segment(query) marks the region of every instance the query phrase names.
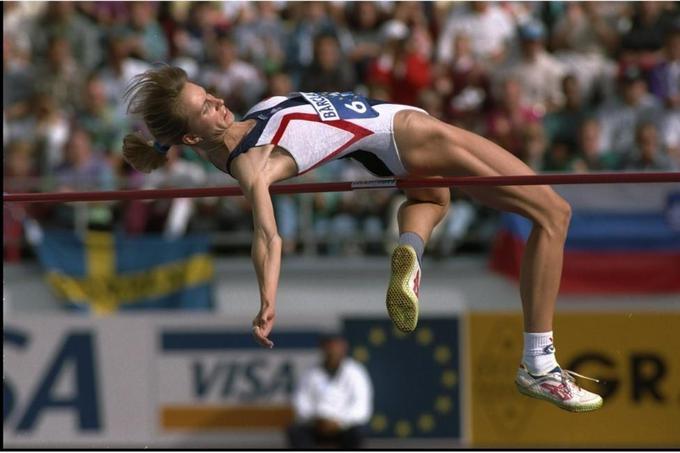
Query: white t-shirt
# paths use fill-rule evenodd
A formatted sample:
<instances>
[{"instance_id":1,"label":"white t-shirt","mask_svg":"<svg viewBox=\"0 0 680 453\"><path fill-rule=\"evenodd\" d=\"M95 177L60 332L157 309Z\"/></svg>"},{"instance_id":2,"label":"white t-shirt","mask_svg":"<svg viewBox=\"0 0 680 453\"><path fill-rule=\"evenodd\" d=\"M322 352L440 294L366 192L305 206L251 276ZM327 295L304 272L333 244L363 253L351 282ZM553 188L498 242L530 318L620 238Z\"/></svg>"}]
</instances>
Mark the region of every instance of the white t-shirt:
<instances>
[{"instance_id":1,"label":"white t-shirt","mask_svg":"<svg viewBox=\"0 0 680 453\"><path fill-rule=\"evenodd\" d=\"M336 421L343 429L348 427L367 423L371 416L373 408L373 390L371 381L367 371L363 365L351 358L345 358L336 372L331 378L321 365L313 367L304 373L293 395L293 404L296 420L303 423L319 417Z\"/></svg>"}]
</instances>

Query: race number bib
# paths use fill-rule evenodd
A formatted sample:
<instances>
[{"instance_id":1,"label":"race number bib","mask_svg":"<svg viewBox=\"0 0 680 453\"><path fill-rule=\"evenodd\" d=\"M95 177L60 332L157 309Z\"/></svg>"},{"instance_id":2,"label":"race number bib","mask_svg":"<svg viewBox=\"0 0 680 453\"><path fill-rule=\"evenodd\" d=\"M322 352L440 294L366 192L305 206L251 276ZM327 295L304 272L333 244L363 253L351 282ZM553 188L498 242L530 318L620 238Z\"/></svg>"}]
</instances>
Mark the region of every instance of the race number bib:
<instances>
[{"instance_id":1,"label":"race number bib","mask_svg":"<svg viewBox=\"0 0 680 453\"><path fill-rule=\"evenodd\" d=\"M344 120L351 119L374 118L380 115L371 106L365 97L349 92L344 93L334 92L308 93L300 92L300 95L311 104L318 114L322 121Z\"/></svg>"}]
</instances>

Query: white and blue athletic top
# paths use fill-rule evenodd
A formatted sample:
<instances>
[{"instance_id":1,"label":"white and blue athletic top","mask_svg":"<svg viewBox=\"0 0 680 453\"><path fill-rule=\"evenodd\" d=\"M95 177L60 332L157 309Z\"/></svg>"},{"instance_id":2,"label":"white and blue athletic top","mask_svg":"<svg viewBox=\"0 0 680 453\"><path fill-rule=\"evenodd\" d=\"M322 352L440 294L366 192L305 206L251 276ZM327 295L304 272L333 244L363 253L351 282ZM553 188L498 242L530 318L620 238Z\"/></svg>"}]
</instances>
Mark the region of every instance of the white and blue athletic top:
<instances>
[{"instance_id":1,"label":"white and blue athletic top","mask_svg":"<svg viewBox=\"0 0 680 453\"><path fill-rule=\"evenodd\" d=\"M425 112L414 107L369 99L354 93L340 93L336 92L312 93L295 92L285 96L272 97L257 104L248 111L243 120L255 119L256 123L231 153L223 170L230 174L230 165L234 158L254 147L271 144L281 147L290 153L296 162L299 174L305 173L328 161L341 158L354 158L376 176L384 177L405 175L406 171L399 156L393 133L393 118L398 111L409 109Z\"/></svg>"}]
</instances>

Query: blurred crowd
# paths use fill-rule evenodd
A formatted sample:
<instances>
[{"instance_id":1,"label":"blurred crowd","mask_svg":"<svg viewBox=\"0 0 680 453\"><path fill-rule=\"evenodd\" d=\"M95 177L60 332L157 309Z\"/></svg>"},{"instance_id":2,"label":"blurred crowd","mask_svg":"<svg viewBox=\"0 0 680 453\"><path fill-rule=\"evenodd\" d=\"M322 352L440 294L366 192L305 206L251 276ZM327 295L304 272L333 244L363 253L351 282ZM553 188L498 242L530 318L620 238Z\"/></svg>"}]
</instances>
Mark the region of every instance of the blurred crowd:
<instances>
[{"instance_id":1,"label":"blurred crowd","mask_svg":"<svg viewBox=\"0 0 680 453\"><path fill-rule=\"evenodd\" d=\"M190 149L172 149L167 167L148 176L136 172L121 158L122 136L143 126L128 116L121 96L130 77L160 62L179 66L241 116L261 98L297 91L356 91L369 97L418 106L446 122L474 131L502 145L537 171L679 170L680 166L680 8L676 2L344 2L250 2L246 1L210 2L7 2L3 2L3 143L5 192L92 190L228 185L234 181L200 160ZM73 205L4 207L4 231L20 237L22 220L30 216L49 226L120 229L132 234L157 231L172 236L191 231L236 232L250 229L250 211L242 198L92 204L83 210ZM401 197L397 192L367 191L351 193L275 197L276 210L286 253L300 252L303 235L315 236L317 250L329 253L381 252L394 234L393 215ZM485 213L454 191L452 216L446 219L434 240L440 254L449 254ZM361 168L343 159L305 176L306 181L364 179L370 176Z\"/></svg>"}]
</instances>

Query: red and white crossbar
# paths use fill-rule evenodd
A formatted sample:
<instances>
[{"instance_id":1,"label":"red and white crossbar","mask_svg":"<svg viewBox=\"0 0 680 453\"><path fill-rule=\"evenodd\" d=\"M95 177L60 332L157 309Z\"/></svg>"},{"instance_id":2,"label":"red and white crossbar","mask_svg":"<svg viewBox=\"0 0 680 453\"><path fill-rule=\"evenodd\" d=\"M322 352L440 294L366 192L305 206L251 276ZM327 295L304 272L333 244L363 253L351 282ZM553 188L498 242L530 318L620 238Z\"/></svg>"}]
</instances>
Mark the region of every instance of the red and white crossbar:
<instances>
[{"instance_id":1,"label":"red and white crossbar","mask_svg":"<svg viewBox=\"0 0 680 453\"><path fill-rule=\"evenodd\" d=\"M283 194L341 192L370 189L384 189L395 188L400 189L466 186L553 185L600 184L643 183L680 183L680 172L655 172L633 173L550 174L503 176L472 176L435 178L381 179L358 181L316 183L276 184L270 187L271 194ZM237 185L219 187L135 190L32 193L3 193L3 203L25 202L29 203L62 202L85 202L154 199L241 196L243 191Z\"/></svg>"}]
</instances>

